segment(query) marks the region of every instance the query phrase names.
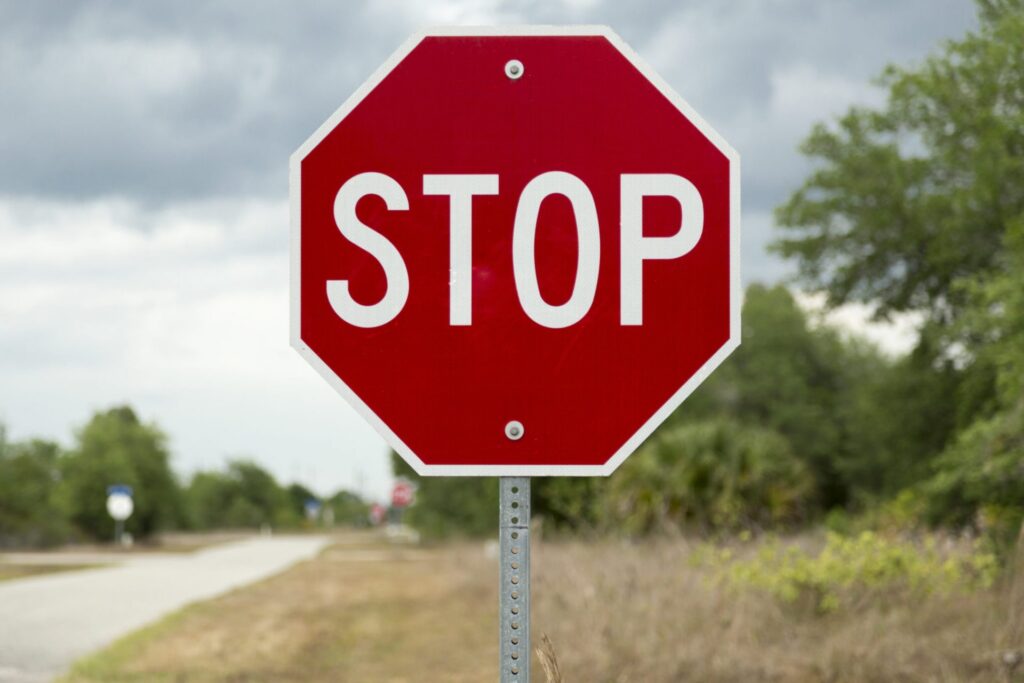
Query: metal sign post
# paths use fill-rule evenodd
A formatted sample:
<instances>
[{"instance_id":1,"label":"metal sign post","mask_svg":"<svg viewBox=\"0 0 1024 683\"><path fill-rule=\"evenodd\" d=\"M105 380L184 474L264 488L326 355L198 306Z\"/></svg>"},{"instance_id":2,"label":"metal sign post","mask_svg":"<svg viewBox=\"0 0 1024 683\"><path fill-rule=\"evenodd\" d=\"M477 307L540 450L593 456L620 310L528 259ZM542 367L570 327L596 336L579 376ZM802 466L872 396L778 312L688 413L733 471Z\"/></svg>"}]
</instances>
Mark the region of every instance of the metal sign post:
<instances>
[{"instance_id":1,"label":"metal sign post","mask_svg":"<svg viewBox=\"0 0 1024 683\"><path fill-rule=\"evenodd\" d=\"M499 559L500 683L530 683L530 531L529 527L531 505L530 477L500 477L499 482L500 493L499 512L499 524L500 544Z\"/></svg>"}]
</instances>

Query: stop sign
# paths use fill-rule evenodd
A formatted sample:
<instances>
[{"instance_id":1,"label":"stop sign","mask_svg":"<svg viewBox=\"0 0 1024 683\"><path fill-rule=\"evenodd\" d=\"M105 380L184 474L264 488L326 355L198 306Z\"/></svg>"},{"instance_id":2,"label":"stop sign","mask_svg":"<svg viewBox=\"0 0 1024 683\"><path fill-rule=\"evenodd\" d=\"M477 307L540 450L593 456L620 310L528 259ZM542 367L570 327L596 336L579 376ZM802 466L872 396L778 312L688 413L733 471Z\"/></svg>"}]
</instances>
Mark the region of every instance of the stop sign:
<instances>
[{"instance_id":1,"label":"stop sign","mask_svg":"<svg viewBox=\"0 0 1024 683\"><path fill-rule=\"evenodd\" d=\"M570 29L432 31L412 37L291 158L292 264L292 344L419 473L430 475L605 475L614 470L739 343L739 156L615 34L606 28Z\"/></svg>"},{"instance_id":2,"label":"stop sign","mask_svg":"<svg viewBox=\"0 0 1024 683\"><path fill-rule=\"evenodd\" d=\"M404 478L400 478L395 481L393 485L391 499L392 507L401 508L408 507L414 502L415 494L415 487L412 482Z\"/></svg>"}]
</instances>

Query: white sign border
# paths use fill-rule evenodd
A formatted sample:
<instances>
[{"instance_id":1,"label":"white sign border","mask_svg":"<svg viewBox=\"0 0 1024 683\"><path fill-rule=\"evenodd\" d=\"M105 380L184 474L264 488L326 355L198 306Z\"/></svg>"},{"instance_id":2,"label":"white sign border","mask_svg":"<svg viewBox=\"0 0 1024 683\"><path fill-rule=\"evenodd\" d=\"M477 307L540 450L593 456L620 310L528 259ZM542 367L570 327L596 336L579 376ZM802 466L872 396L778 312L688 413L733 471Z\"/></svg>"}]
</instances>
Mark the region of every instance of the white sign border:
<instances>
[{"instance_id":1,"label":"white sign border","mask_svg":"<svg viewBox=\"0 0 1024 683\"><path fill-rule=\"evenodd\" d=\"M290 344L421 476L606 476L611 474L740 344L742 295L740 272L740 161L738 153L680 96L611 29L606 26L493 26L489 27L443 27L427 29L414 34L379 67L291 156L289 173L290 197ZM605 38L729 159L730 173L730 336L723 346L704 363L615 453L604 465L427 465L402 440L301 338L300 284L301 280L301 161L425 38L436 36L600 36Z\"/></svg>"}]
</instances>

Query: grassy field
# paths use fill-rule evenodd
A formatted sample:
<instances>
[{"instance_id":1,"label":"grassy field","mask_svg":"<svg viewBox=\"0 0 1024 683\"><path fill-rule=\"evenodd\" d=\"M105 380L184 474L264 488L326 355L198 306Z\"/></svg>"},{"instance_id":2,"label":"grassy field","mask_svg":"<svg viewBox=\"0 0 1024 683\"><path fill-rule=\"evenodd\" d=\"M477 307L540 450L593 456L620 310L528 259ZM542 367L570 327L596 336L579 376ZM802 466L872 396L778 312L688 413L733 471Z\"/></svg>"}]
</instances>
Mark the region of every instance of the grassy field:
<instances>
[{"instance_id":1,"label":"grassy field","mask_svg":"<svg viewBox=\"0 0 1024 683\"><path fill-rule=\"evenodd\" d=\"M715 580L715 569L695 561L696 546L679 539L640 544L563 542L536 543L534 551L534 645L547 635L565 681L577 683L626 683L760 681L854 683L890 681L1015 681L1002 659L1006 651L1021 648L1024 592L1005 579L982 591L924 596L884 592L847 609L824 613L799 602L786 604L758 591L737 591ZM78 663L66 683L170 682L225 683L272 681L390 683L431 681L476 682L496 679L496 562L481 544L456 544L430 548L390 547L368 538L352 537L284 574L212 601L195 605ZM535 659L534 680L547 678Z\"/></svg>"}]
</instances>

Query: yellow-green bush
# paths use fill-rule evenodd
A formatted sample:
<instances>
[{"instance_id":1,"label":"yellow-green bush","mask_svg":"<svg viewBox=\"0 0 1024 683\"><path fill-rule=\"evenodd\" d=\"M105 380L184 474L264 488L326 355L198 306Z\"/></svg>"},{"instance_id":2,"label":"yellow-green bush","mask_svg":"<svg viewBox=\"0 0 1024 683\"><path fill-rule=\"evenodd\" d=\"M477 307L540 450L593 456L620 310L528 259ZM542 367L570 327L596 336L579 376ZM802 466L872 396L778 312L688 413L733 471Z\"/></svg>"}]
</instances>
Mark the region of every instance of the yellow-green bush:
<instances>
[{"instance_id":1,"label":"yellow-green bush","mask_svg":"<svg viewBox=\"0 0 1024 683\"><path fill-rule=\"evenodd\" d=\"M795 545L785 545L777 541L768 541L751 558L737 559L733 550L723 549L702 553L702 561L714 567L718 580L735 589L752 589L764 591L787 603L807 602L817 611L825 613L845 608L855 608L897 593L912 596L966 592L990 586L996 577L998 565L995 555L973 544L967 549L940 549L940 543L933 535L918 543L888 538L870 531L848 537L829 531L824 547L815 555Z\"/></svg>"}]
</instances>

